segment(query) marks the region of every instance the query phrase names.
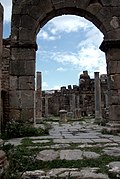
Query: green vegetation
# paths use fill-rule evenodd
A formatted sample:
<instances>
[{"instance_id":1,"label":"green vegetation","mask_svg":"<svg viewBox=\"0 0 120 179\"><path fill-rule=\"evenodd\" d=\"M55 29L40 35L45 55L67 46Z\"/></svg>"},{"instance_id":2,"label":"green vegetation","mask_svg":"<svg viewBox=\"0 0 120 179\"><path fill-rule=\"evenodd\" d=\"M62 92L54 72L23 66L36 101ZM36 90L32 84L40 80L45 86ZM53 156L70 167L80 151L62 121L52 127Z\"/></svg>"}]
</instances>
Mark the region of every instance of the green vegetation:
<instances>
[{"instance_id":1,"label":"green vegetation","mask_svg":"<svg viewBox=\"0 0 120 179\"><path fill-rule=\"evenodd\" d=\"M48 129L49 131L50 125L49 128L46 124L45 126L44 124L45 128L40 128L42 127L36 128L30 124L26 122L27 123L24 123L20 121L19 122L17 121L11 121L13 122L8 122L5 127L4 130L3 132L2 130L1 138L3 139L7 139L16 138L23 137L36 136L47 135L48 133Z\"/></svg>"}]
</instances>

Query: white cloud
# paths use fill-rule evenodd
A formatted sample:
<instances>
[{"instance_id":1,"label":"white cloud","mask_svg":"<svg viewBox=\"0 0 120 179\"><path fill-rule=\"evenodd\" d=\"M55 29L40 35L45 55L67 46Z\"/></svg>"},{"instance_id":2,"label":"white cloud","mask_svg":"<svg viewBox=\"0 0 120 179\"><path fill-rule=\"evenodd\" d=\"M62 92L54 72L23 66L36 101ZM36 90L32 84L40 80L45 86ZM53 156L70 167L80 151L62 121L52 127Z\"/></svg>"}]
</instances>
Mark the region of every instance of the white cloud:
<instances>
[{"instance_id":1,"label":"white cloud","mask_svg":"<svg viewBox=\"0 0 120 179\"><path fill-rule=\"evenodd\" d=\"M3 5L4 9L4 21L6 22L10 22L11 18L12 4L12 0L1 0L0 3Z\"/></svg>"},{"instance_id":2,"label":"white cloud","mask_svg":"<svg viewBox=\"0 0 120 179\"><path fill-rule=\"evenodd\" d=\"M78 45L78 49L84 46L86 47L87 45L87 47L92 45L93 46L94 46L99 49L99 47L103 40L103 35L95 26L91 26L93 27L89 29L91 30L86 31L86 32L84 36L84 40L79 43Z\"/></svg>"},{"instance_id":3,"label":"white cloud","mask_svg":"<svg viewBox=\"0 0 120 179\"><path fill-rule=\"evenodd\" d=\"M73 15L61 15L63 16L59 16L54 18L48 22L45 26L45 27L42 28L38 34L38 38L41 38L45 40L54 40L59 39L61 38L60 33L66 32L67 33L76 32L80 30L81 30L85 31L91 28L92 27L92 23L88 21L81 17ZM46 28L47 30L47 31L45 30Z\"/></svg>"},{"instance_id":4,"label":"white cloud","mask_svg":"<svg viewBox=\"0 0 120 179\"><path fill-rule=\"evenodd\" d=\"M58 62L64 64L64 65L69 63L74 65L78 65L79 63L79 57L78 59L77 54L69 52L70 53L66 52L54 52L52 53L50 59L51 57L51 61L53 58L53 60Z\"/></svg>"},{"instance_id":5,"label":"white cloud","mask_svg":"<svg viewBox=\"0 0 120 179\"><path fill-rule=\"evenodd\" d=\"M42 29L41 29L37 36L37 38L41 38L41 39L50 41L51 39L51 41L56 40L61 38L60 35L54 36L49 33L46 31Z\"/></svg>"},{"instance_id":6,"label":"white cloud","mask_svg":"<svg viewBox=\"0 0 120 179\"><path fill-rule=\"evenodd\" d=\"M85 30L91 27L92 25L92 23L86 20L85 22L84 18L78 16L70 15L62 15L64 16L60 16L55 18L50 21L49 20L48 28L51 33L55 35L56 34L59 32L59 33L62 32L70 33L71 32L76 32L80 30Z\"/></svg>"},{"instance_id":7,"label":"white cloud","mask_svg":"<svg viewBox=\"0 0 120 179\"><path fill-rule=\"evenodd\" d=\"M42 82L42 88L48 88L48 86L47 82Z\"/></svg>"},{"instance_id":8,"label":"white cloud","mask_svg":"<svg viewBox=\"0 0 120 179\"><path fill-rule=\"evenodd\" d=\"M59 69L58 67L56 71L65 71L67 70L62 67L59 67Z\"/></svg>"},{"instance_id":9,"label":"white cloud","mask_svg":"<svg viewBox=\"0 0 120 179\"><path fill-rule=\"evenodd\" d=\"M61 86L57 85L55 85L55 87L54 85L52 89L55 90L60 90Z\"/></svg>"}]
</instances>

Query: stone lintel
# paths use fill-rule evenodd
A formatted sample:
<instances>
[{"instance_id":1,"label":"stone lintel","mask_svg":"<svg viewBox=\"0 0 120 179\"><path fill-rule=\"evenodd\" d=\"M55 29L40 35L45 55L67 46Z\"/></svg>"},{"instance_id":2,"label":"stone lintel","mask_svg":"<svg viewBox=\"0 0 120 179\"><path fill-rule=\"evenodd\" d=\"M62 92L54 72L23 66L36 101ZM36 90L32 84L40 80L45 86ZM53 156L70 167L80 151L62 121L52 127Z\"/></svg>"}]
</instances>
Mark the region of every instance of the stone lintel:
<instances>
[{"instance_id":1,"label":"stone lintel","mask_svg":"<svg viewBox=\"0 0 120 179\"><path fill-rule=\"evenodd\" d=\"M104 40L100 46L101 47L99 47L101 51L106 52L110 49L115 48L120 48L120 40Z\"/></svg>"}]
</instances>

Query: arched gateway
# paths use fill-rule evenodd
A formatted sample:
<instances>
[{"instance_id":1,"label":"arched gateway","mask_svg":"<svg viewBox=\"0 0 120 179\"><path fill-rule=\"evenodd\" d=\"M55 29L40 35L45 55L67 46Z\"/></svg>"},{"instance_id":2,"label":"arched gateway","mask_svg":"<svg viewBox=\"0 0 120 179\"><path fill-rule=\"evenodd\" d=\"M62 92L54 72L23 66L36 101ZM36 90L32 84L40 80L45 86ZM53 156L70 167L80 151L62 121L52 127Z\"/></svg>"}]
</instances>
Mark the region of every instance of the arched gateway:
<instances>
[{"instance_id":1,"label":"arched gateway","mask_svg":"<svg viewBox=\"0 0 120 179\"><path fill-rule=\"evenodd\" d=\"M84 17L95 24L100 31L104 34L104 40L100 47L101 50L105 52L106 56L108 78L109 96L109 103L110 107L109 110L110 114L109 118L110 122L114 127L117 126L120 130L120 1L118 0L68 0L13 0L12 22L11 43L11 50L10 73L10 115L13 119L17 119L21 118L26 119L34 119L34 90L35 86L34 82L35 70L35 62L37 46L36 43L36 36L40 29L46 23L51 19L56 16L65 14L69 14L76 15Z\"/></svg>"}]
</instances>

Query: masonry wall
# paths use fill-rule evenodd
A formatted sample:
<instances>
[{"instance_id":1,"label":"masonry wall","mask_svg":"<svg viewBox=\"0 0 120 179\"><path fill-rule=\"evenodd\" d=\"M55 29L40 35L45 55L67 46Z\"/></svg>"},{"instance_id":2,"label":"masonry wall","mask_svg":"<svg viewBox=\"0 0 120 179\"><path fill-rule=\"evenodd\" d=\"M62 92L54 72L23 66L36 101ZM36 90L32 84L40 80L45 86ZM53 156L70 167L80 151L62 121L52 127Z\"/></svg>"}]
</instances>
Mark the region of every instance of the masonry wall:
<instances>
[{"instance_id":1,"label":"masonry wall","mask_svg":"<svg viewBox=\"0 0 120 179\"><path fill-rule=\"evenodd\" d=\"M2 107L2 118L3 124L7 122L10 118L9 117L9 93L10 85L9 87L10 80L9 71L10 55L10 40L6 39L8 40L3 40L3 46L2 61L2 72L1 87L2 91L1 91Z\"/></svg>"}]
</instances>

